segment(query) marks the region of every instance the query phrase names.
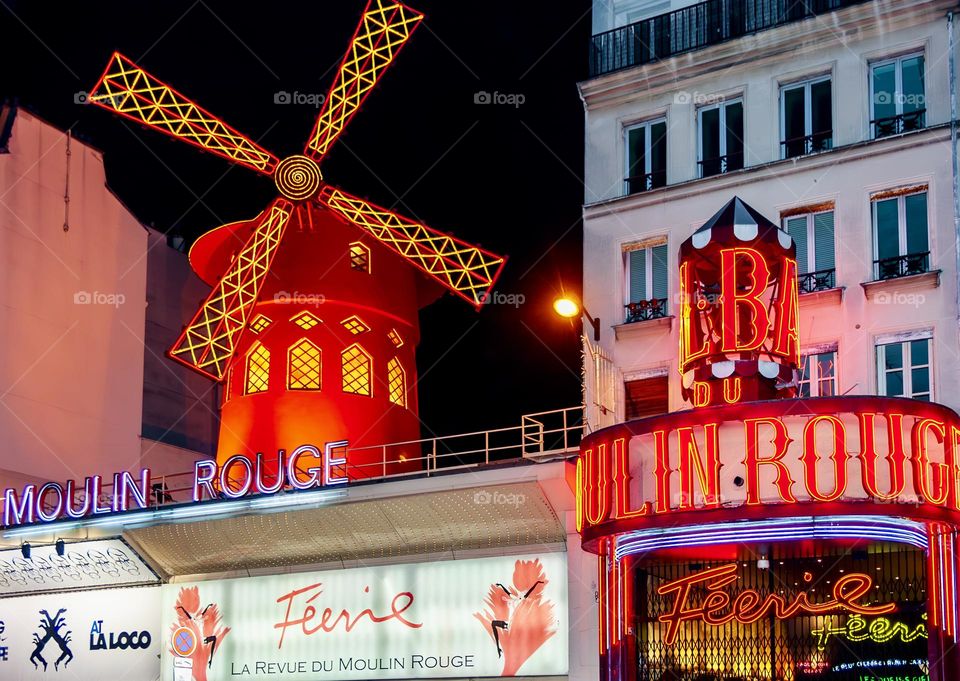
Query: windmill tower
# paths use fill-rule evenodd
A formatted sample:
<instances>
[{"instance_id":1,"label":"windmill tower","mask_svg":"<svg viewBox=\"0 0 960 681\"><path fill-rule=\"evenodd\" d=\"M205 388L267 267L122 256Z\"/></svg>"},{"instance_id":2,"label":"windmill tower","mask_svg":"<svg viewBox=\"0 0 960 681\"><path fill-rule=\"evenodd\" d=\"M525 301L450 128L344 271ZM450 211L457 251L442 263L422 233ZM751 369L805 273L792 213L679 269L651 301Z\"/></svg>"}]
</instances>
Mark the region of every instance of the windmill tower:
<instances>
[{"instance_id":1,"label":"windmill tower","mask_svg":"<svg viewBox=\"0 0 960 681\"><path fill-rule=\"evenodd\" d=\"M116 52L91 94L90 102L272 178L280 195L254 219L222 225L198 238L190 252L190 264L212 290L168 353L171 358L225 385L217 457L219 463L236 454L252 457L302 445L348 440L352 450L348 463L352 477L382 474L383 451L362 446L418 439L415 351L419 338L417 311L435 297L440 285L478 308L502 269L506 259L349 194L325 181L318 165L423 17L397 1L369 0L302 154L278 158ZM402 467L402 457L421 454L397 450L385 453Z\"/></svg>"}]
</instances>

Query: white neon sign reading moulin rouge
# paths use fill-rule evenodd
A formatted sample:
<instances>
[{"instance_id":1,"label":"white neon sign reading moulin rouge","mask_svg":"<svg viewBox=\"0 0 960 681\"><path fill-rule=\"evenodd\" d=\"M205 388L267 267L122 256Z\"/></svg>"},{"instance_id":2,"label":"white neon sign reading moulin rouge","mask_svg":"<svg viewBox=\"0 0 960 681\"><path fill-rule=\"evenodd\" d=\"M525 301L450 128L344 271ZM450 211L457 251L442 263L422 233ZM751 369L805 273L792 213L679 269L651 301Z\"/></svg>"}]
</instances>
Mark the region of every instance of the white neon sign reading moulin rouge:
<instances>
[{"instance_id":1,"label":"white neon sign reading moulin rouge","mask_svg":"<svg viewBox=\"0 0 960 681\"><path fill-rule=\"evenodd\" d=\"M250 495L271 495L285 489L302 490L347 484L345 456L335 454L347 448L347 441L328 442L323 449L307 444L299 446L288 455L285 450L279 450L276 459L267 460L260 452L254 458L238 455L229 458L221 466L211 460L196 461L193 474L192 500L196 502L237 499ZM129 511L146 510L151 506L153 490L151 470L144 467L137 476L130 472L114 473L111 485L105 485L101 475L88 476L81 486L71 479L64 483L48 482L41 485L29 484L20 489L6 488L3 498L3 525L8 528L16 526L70 519L74 520Z\"/></svg>"}]
</instances>

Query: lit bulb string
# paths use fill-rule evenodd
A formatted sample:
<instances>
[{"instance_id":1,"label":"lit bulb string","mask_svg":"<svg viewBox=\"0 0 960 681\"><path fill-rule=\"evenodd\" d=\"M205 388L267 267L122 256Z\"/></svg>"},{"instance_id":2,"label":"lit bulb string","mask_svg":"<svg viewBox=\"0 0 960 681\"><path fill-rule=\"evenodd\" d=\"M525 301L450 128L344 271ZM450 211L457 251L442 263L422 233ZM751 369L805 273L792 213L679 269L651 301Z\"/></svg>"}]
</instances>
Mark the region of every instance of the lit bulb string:
<instances>
[{"instance_id":1,"label":"lit bulb string","mask_svg":"<svg viewBox=\"0 0 960 681\"><path fill-rule=\"evenodd\" d=\"M861 538L908 544L925 550L929 548L927 529L923 523L903 518L880 518L873 516L836 516L814 517L810 516L756 521L739 521L672 528L657 528L633 532L617 537L614 555L618 561L627 556L664 548L801 539L818 538L822 539Z\"/></svg>"}]
</instances>

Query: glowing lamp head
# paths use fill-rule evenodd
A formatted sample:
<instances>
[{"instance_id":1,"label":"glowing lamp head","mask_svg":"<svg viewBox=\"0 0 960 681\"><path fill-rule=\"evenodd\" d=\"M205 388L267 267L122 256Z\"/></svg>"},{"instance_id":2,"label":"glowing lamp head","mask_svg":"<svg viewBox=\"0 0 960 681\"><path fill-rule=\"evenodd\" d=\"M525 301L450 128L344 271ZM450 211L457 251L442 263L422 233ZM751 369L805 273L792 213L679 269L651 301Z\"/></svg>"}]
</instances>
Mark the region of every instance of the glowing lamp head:
<instances>
[{"instance_id":1,"label":"glowing lamp head","mask_svg":"<svg viewBox=\"0 0 960 681\"><path fill-rule=\"evenodd\" d=\"M574 318L580 315L580 306L576 301L568 297L560 297L555 300L553 304L554 311L560 316L566 318Z\"/></svg>"}]
</instances>

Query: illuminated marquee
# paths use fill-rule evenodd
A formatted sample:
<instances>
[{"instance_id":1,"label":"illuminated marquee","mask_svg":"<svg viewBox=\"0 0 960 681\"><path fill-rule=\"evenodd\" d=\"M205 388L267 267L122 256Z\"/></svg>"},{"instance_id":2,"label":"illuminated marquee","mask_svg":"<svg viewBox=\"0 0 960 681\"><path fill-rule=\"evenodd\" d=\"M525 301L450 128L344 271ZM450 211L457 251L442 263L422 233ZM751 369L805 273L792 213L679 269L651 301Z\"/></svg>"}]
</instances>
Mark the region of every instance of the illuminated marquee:
<instances>
[{"instance_id":1,"label":"illuminated marquee","mask_svg":"<svg viewBox=\"0 0 960 681\"><path fill-rule=\"evenodd\" d=\"M865 512L864 504L910 504L911 514L941 519L960 513L960 422L952 411L938 405L894 398L842 397L799 401L775 401L679 412L611 427L584 438L578 463L578 521L586 540L683 512L719 511L737 507L764 507L766 514L778 506L788 511L801 504L817 504L833 513L848 505L851 512Z\"/></svg>"}]
</instances>

